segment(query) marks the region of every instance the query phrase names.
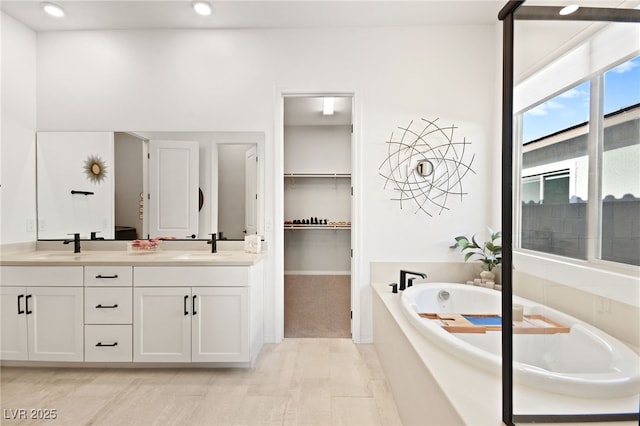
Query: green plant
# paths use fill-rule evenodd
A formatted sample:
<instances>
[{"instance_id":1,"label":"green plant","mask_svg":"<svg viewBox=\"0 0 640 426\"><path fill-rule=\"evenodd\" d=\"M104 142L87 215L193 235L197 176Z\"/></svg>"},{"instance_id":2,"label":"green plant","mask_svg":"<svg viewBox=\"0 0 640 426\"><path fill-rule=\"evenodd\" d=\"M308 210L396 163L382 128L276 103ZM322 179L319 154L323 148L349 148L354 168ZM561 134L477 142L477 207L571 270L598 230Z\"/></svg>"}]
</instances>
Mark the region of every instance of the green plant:
<instances>
[{"instance_id":1,"label":"green plant","mask_svg":"<svg viewBox=\"0 0 640 426\"><path fill-rule=\"evenodd\" d=\"M456 242L454 248L460 247L462 252L468 251L465 255L465 261L467 261L475 255L482 264L482 269L486 271L490 271L501 263L502 257L502 244L496 241L497 240L501 239L501 231L495 232L490 228L488 228L489 232L490 240L484 242L481 246L476 240L476 234L473 235L470 240L465 236L454 237Z\"/></svg>"}]
</instances>

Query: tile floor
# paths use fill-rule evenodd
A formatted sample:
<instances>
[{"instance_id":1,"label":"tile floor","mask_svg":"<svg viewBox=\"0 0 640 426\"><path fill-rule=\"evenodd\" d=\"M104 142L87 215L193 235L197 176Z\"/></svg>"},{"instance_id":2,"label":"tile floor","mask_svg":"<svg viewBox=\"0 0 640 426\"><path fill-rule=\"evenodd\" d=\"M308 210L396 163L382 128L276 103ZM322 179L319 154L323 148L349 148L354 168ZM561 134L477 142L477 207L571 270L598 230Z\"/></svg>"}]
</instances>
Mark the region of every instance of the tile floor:
<instances>
[{"instance_id":1,"label":"tile floor","mask_svg":"<svg viewBox=\"0 0 640 426\"><path fill-rule=\"evenodd\" d=\"M9 426L26 424L51 425L283 425L402 425L395 404L374 348L370 345L356 345L349 339L285 339L282 344L265 344L254 369L175 369L2 368L0 395L2 411L1 424ZM17 409L55 409L58 417L54 420L14 420L10 418Z\"/></svg>"}]
</instances>

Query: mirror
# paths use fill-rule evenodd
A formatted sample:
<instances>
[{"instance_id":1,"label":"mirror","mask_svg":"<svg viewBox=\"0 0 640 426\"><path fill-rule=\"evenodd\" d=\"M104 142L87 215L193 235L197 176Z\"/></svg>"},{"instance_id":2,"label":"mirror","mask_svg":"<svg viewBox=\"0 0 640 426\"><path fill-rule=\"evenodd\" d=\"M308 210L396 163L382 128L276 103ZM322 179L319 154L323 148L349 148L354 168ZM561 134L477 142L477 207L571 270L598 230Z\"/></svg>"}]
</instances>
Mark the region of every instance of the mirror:
<instances>
[{"instance_id":1,"label":"mirror","mask_svg":"<svg viewBox=\"0 0 640 426\"><path fill-rule=\"evenodd\" d=\"M39 132L37 138L38 239L67 239L69 234L80 232L83 239L89 239L94 232L97 238L125 240L163 236L179 239L209 239L212 232L224 240L243 240L246 234L263 233L263 164L257 160L264 157L264 136L263 132ZM185 154L189 145L192 154ZM188 164L185 155L191 155ZM185 219L187 210L191 218ZM180 174L183 169L189 176Z\"/></svg>"}]
</instances>

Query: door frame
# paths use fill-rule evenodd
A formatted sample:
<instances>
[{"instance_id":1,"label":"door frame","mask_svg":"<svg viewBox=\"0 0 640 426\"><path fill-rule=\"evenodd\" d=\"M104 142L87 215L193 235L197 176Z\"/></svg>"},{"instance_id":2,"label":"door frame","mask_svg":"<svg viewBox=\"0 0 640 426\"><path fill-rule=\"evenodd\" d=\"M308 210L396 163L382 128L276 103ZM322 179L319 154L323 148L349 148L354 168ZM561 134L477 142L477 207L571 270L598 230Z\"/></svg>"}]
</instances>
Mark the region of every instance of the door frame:
<instances>
[{"instance_id":1,"label":"door frame","mask_svg":"<svg viewBox=\"0 0 640 426\"><path fill-rule=\"evenodd\" d=\"M351 246L353 255L351 262L351 338L356 343L361 343L361 317L362 313L361 304L366 301L361 297L362 289L369 283L360 283L363 269L361 243L361 204L360 197L361 187L360 183L362 161L361 157L360 122L358 113L360 109L356 90L299 90L277 89L275 98L274 149L274 188L275 208L274 223L274 296L275 342L281 342L284 338L284 178L284 98L289 97L316 97L320 96L351 97L352 101L352 118L353 130L351 138L351 184L353 191L351 202Z\"/></svg>"}]
</instances>

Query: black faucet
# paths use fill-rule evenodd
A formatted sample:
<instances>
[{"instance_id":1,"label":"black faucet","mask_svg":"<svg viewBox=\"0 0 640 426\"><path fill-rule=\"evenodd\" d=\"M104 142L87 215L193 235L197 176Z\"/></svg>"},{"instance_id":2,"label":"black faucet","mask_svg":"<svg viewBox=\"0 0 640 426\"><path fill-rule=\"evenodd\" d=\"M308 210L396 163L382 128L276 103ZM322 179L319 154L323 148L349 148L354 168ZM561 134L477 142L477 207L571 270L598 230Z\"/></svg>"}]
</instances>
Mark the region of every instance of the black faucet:
<instances>
[{"instance_id":1,"label":"black faucet","mask_svg":"<svg viewBox=\"0 0 640 426\"><path fill-rule=\"evenodd\" d=\"M416 277L412 278L409 279L409 284L407 287L407 281L406 276L409 275L414 275L418 276L422 278L427 278L427 275L425 273L417 272L413 272L404 270L400 270L400 275L399 290L405 290L408 286L410 287L411 286L413 281Z\"/></svg>"},{"instance_id":2,"label":"black faucet","mask_svg":"<svg viewBox=\"0 0 640 426\"><path fill-rule=\"evenodd\" d=\"M92 231L90 234L90 238L92 241L99 240L103 240L106 238L102 237L97 237L97 234L101 232L102 231Z\"/></svg>"},{"instance_id":3,"label":"black faucet","mask_svg":"<svg viewBox=\"0 0 640 426\"><path fill-rule=\"evenodd\" d=\"M208 235L211 235L211 240L208 240L207 243L212 245L212 248L211 253L217 253L217 242L216 233L213 233Z\"/></svg>"},{"instance_id":4,"label":"black faucet","mask_svg":"<svg viewBox=\"0 0 640 426\"><path fill-rule=\"evenodd\" d=\"M64 239L63 244L68 244L72 242L74 243L74 253L80 253L81 251L80 238L80 234L78 233L74 233L74 239L72 240L65 240Z\"/></svg>"}]
</instances>

